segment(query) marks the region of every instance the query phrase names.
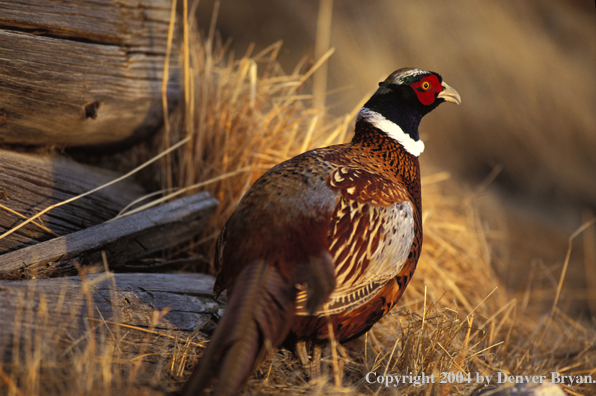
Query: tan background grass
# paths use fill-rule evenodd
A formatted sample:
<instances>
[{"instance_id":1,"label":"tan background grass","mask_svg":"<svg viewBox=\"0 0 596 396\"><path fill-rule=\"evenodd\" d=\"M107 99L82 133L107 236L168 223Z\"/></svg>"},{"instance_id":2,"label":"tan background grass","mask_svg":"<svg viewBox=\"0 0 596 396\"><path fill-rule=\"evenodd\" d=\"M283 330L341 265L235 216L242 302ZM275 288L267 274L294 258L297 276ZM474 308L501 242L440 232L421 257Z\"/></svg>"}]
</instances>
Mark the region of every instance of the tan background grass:
<instances>
[{"instance_id":1,"label":"tan background grass","mask_svg":"<svg viewBox=\"0 0 596 396\"><path fill-rule=\"evenodd\" d=\"M384 0L363 4L356 0L334 1L330 43L337 51L329 62L329 90L342 90L330 96L327 102L335 112L346 112L360 98L373 90L377 82L399 66L410 65L438 71L468 99L458 112L442 110L425 119L424 133L429 143L426 160L454 165L481 179L497 163L502 163L509 182L519 189L542 195L557 190L557 194L574 197L593 204L596 199L596 187L584 181L596 167L596 159L591 148L596 147L595 117L596 97L595 89L596 39L594 35L594 4L589 1L564 1L547 3L539 1L468 2L463 0L437 3L433 1L399 2ZM286 70L291 70L305 54L313 57L317 31L318 1L302 2L262 0L250 3L236 0L224 0L219 10L218 27L224 37L233 39L232 46L240 54L254 41L257 51L278 39L284 40L284 49L279 57ZM207 27L214 1L200 1L197 13L200 26Z\"/></svg>"}]
</instances>

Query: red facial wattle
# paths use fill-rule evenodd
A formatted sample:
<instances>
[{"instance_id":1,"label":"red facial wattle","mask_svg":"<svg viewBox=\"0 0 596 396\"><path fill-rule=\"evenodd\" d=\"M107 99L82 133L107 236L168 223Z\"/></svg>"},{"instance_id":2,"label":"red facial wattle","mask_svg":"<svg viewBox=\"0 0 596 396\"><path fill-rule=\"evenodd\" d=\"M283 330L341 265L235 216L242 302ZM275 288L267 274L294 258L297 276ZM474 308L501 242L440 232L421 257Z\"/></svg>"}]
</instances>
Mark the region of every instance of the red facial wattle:
<instances>
[{"instance_id":1,"label":"red facial wattle","mask_svg":"<svg viewBox=\"0 0 596 396\"><path fill-rule=\"evenodd\" d=\"M423 78L417 82L410 85L414 90L420 102L425 105L429 105L433 103L436 98L436 94L441 92L443 88L437 76L431 75Z\"/></svg>"}]
</instances>

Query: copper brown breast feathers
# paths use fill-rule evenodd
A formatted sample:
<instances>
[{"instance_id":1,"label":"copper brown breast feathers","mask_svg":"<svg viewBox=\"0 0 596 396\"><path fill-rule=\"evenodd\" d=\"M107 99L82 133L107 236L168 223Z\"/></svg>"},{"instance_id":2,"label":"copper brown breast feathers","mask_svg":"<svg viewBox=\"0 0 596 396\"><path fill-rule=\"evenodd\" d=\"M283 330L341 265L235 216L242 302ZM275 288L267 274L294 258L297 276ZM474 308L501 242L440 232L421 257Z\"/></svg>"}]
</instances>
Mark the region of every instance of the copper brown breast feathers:
<instances>
[{"instance_id":1,"label":"copper brown breast feathers","mask_svg":"<svg viewBox=\"0 0 596 396\"><path fill-rule=\"evenodd\" d=\"M184 389L185 395L198 395L211 385L215 395L229 395L237 393L250 375L273 349L283 346L296 349L304 364L306 357L303 346L307 342L317 346L328 342L328 317L336 339L343 343L364 334L397 303L414 273L422 245L420 170L418 157L425 147L419 138L418 127L422 117L444 102L460 103L460 95L443 81L439 74L414 68L403 68L390 75L360 111L356 121L354 138L350 143L312 150L275 166L255 182L242 199L220 234L216 247L215 267L220 271L213 290L216 296L227 289L228 306L208 347Z\"/></svg>"}]
</instances>

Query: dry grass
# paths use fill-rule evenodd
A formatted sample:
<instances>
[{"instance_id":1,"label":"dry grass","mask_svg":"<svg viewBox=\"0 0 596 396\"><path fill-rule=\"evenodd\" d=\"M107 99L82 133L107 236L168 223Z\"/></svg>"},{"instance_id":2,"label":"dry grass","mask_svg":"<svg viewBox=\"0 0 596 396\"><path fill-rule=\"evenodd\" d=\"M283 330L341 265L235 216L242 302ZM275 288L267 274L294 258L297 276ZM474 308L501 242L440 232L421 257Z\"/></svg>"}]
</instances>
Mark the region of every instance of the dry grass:
<instances>
[{"instance_id":1,"label":"dry grass","mask_svg":"<svg viewBox=\"0 0 596 396\"><path fill-rule=\"evenodd\" d=\"M178 378L190 351L194 352L198 348L204 348L204 342L198 338L196 333L181 335L156 328L155 324L168 312L154 312L151 326L144 328L121 324L117 313L112 317L104 318L99 310L95 311L91 296L98 281L114 279L112 274L108 273L92 282L86 281L82 274L83 287L81 292L86 302L85 306L75 306L66 300L66 290L62 289L56 305L50 303L44 294L37 291L34 283L30 283L29 289L20 295L16 303L14 333L12 337L0 337L0 349L4 357L0 364L0 395L73 395L161 395L176 388L176 382L167 379ZM61 311L64 306L70 307L70 313L62 316L58 322L51 315Z\"/></svg>"},{"instance_id":2,"label":"dry grass","mask_svg":"<svg viewBox=\"0 0 596 396\"><path fill-rule=\"evenodd\" d=\"M308 381L295 358L285 350L262 366L250 381L246 393L251 394L273 393L326 395L331 394L415 394L434 395L471 394L483 385L476 382L476 375L493 375L493 382L498 371L518 375L550 375L553 371L566 375L596 375L596 332L571 319L554 306L552 312L525 312L499 283L491 267L491 250L495 235L480 223L471 197L444 173L440 172L423 177L425 243L418 269L399 307L380 322L365 336L333 351L327 349L321 378ZM211 28L206 37L200 37L190 25L184 66L186 90L183 106L172 114L161 145L165 149L184 139L190 142L162 160L161 174L156 174L166 188L181 188L184 192L203 186L220 201L220 206L202 240L179 248L173 255L210 254L208 247L246 189L261 173L274 164L310 148L345 141L353 113L341 118L331 117L321 112L303 88L321 61L308 68L303 64L287 76L279 68L275 60L282 44L277 43L258 54L247 54L235 60ZM35 298L22 295L22 307L14 322L18 324L27 315L40 326L14 342L8 363L0 363L0 395L61 395L162 394L179 389L200 354L200 348L193 344L195 333L181 338L147 329L126 328L106 322L91 310L82 315L88 329L83 338L72 338L67 327L56 329L44 328L44 304L27 304ZM365 381L369 371L381 375L434 375L435 383L388 388ZM471 374L472 382L439 384L441 372ZM594 390L583 385L564 388L570 394L588 394ZM339 369L333 369L332 352L337 352ZM528 284L528 298L532 297L532 286ZM551 291L554 298L557 291L556 285ZM340 377L339 387L332 379Z\"/></svg>"},{"instance_id":3,"label":"dry grass","mask_svg":"<svg viewBox=\"0 0 596 396\"><path fill-rule=\"evenodd\" d=\"M186 104L172 115L169 141L162 142L164 149L184 138L190 138L190 143L172 155L171 167L163 166L163 188L168 187L168 180L172 180L174 187L193 188L198 184L225 176L224 180L218 180L205 187L221 204L203 241L212 240L231 213L240 197L258 176L275 164L313 147L329 145L345 141L349 125L360 106L355 107L354 111L342 118L330 117L312 105L312 97L302 93L311 76L333 52L329 50L322 58L303 73L304 63L300 65L289 75L282 73L275 59L281 47L281 42L275 43L256 55L248 53L237 61L226 50L226 44L217 39L212 29L207 38L202 39L196 32L190 35L189 46L197 51L190 51L188 96L184 99Z\"/></svg>"}]
</instances>

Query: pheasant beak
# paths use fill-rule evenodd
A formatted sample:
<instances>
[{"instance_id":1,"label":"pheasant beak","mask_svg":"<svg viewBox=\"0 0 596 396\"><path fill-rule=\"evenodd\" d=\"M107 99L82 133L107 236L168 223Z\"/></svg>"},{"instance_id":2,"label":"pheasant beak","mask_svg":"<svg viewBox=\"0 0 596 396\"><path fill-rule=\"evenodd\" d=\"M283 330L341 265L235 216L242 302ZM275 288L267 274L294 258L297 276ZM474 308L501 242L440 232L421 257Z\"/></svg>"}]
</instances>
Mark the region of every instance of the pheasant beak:
<instances>
[{"instance_id":1,"label":"pheasant beak","mask_svg":"<svg viewBox=\"0 0 596 396\"><path fill-rule=\"evenodd\" d=\"M461 98L457 91L444 82L441 83L443 90L436 97L441 98L448 102L454 103L459 105L461 102Z\"/></svg>"}]
</instances>

